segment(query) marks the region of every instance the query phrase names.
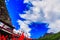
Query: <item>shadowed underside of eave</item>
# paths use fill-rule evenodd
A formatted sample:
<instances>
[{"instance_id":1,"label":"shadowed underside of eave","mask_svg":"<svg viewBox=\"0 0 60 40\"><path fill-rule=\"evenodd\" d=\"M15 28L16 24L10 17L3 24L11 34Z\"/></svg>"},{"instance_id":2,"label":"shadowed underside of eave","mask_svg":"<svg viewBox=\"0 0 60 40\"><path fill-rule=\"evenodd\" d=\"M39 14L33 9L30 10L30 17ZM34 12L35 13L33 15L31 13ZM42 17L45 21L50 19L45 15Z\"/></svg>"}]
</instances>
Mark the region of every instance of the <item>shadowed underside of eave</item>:
<instances>
[{"instance_id":1,"label":"shadowed underside of eave","mask_svg":"<svg viewBox=\"0 0 60 40\"><path fill-rule=\"evenodd\" d=\"M11 25L11 21L9 15L5 4L5 0L0 0L0 20L2 20Z\"/></svg>"}]
</instances>

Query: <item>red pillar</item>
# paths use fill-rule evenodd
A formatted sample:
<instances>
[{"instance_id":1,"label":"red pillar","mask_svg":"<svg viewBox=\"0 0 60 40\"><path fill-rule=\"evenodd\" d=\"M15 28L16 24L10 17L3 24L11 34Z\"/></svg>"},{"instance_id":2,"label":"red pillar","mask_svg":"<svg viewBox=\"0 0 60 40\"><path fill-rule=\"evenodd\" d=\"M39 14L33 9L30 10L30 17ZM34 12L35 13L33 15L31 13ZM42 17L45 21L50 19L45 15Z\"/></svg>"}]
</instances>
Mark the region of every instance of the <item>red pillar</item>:
<instances>
[{"instance_id":1,"label":"red pillar","mask_svg":"<svg viewBox=\"0 0 60 40\"><path fill-rule=\"evenodd\" d=\"M1 37L1 40L6 40L6 39L3 34Z\"/></svg>"}]
</instances>

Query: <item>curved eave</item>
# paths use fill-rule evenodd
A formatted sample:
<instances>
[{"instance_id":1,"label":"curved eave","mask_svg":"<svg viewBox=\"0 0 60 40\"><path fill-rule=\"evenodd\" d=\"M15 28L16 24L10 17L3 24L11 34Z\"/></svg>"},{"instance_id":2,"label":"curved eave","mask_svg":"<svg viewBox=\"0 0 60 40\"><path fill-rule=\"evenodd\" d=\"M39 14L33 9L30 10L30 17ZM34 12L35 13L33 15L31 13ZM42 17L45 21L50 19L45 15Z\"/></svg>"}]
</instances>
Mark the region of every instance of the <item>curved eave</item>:
<instances>
[{"instance_id":1,"label":"curved eave","mask_svg":"<svg viewBox=\"0 0 60 40\"><path fill-rule=\"evenodd\" d=\"M13 28L16 28L11 25L7 23L2 20L0 20L0 22L4 23L5 25L10 26L8 27L15 29Z\"/></svg>"}]
</instances>

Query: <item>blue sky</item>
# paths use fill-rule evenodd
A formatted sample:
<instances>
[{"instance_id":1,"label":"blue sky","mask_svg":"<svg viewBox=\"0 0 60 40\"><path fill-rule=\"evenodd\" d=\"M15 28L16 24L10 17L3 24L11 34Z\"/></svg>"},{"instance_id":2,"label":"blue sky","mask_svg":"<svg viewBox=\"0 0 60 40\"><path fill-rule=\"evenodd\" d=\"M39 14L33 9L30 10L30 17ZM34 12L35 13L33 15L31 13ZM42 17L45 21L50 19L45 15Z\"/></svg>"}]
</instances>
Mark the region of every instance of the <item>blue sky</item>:
<instances>
[{"instance_id":1,"label":"blue sky","mask_svg":"<svg viewBox=\"0 0 60 40\"><path fill-rule=\"evenodd\" d=\"M46 32L49 33L53 32L54 33L60 32L60 0L41 0L43 1L39 0L5 0L7 9L9 13L9 15L11 19L11 21L13 25L15 28L15 33L21 32L20 31L24 31L25 33L25 37L27 35L31 38L38 38L44 35ZM17 32L17 29L18 31L19 32ZM48 29L49 27L49 31Z\"/></svg>"},{"instance_id":2,"label":"blue sky","mask_svg":"<svg viewBox=\"0 0 60 40\"><path fill-rule=\"evenodd\" d=\"M47 31L48 30L48 23L45 23L38 20L40 22L36 22L37 18L34 19L34 18L33 19L29 19L27 15L26 19L25 19L25 16L23 14L26 14L25 12L22 11L27 11L30 10L30 7L33 7L33 5L32 4L29 4L29 3L27 4L27 3L23 3L23 0L9 0L9 1L6 0L6 6L9 13L9 15L11 19L11 21L16 30L19 30L21 28L21 26L27 25L32 30L28 32L30 33L31 36L30 36L31 38L38 38L44 35ZM40 18L40 16L37 15L38 19L42 19L43 20L42 17ZM18 23L17 21L20 20L21 24ZM28 23L25 22L27 20L29 21ZM26 24L22 25L23 23L26 23ZM43 12L41 12L41 15ZM29 23L31 21L31 23ZM33 17L33 15L32 16ZM27 6L28 5L28 6ZM19 15L20 14L20 15ZM22 14L22 15L21 14ZM31 15L30 15L31 16ZM34 17L35 17L35 16ZM47 25L47 26L46 25ZM23 30L24 30L24 29Z\"/></svg>"}]
</instances>

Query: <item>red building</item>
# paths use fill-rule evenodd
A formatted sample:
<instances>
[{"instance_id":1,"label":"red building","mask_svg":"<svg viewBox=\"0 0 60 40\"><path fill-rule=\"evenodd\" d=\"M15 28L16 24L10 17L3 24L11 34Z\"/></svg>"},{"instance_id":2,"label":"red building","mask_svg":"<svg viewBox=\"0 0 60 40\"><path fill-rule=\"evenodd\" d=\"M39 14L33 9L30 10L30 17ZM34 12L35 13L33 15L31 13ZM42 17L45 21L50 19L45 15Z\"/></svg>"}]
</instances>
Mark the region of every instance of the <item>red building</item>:
<instances>
[{"instance_id":1,"label":"red building","mask_svg":"<svg viewBox=\"0 0 60 40\"><path fill-rule=\"evenodd\" d=\"M6 40L10 40L12 36L10 36L14 33L13 32L14 27L10 25L9 24L4 22L5 21L0 20L0 40L2 40L3 39L4 40L4 36L5 37L8 38Z\"/></svg>"},{"instance_id":2,"label":"red building","mask_svg":"<svg viewBox=\"0 0 60 40\"><path fill-rule=\"evenodd\" d=\"M30 38L26 38L24 35L24 33L23 33L20 35L13 33L13 31L14 27L12 25L8 25L10 24L3 22L5 21L0 20L0 40L32 40Z\"/></svg>"}]
</instances>

